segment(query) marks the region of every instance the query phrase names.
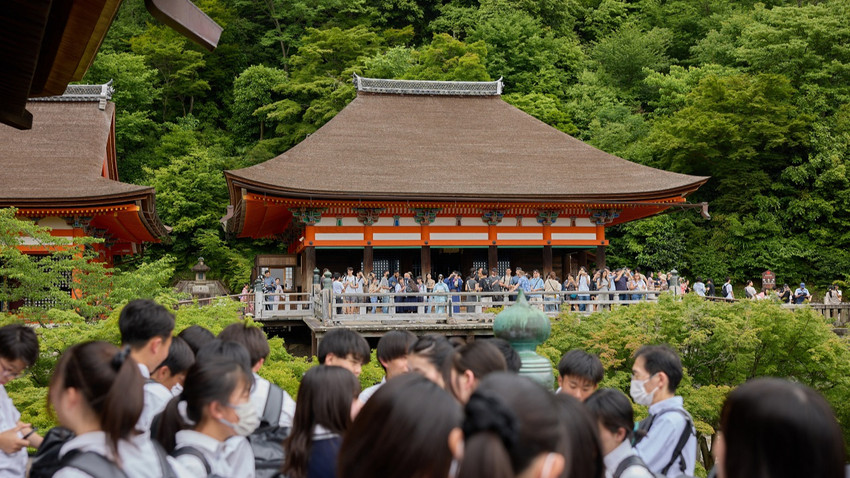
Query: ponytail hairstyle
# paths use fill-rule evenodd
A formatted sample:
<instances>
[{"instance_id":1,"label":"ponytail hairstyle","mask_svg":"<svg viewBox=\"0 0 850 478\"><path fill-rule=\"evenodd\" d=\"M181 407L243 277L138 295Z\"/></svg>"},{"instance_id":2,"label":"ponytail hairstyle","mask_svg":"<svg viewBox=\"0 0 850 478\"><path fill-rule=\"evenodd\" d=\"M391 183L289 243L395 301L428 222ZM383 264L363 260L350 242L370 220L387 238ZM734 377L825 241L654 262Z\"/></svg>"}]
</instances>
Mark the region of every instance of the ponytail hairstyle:
<instances>
[{"instance_id":1,"label":"ponytail hairstyle","mask_svg":"<svg viewBox=\"0 0 850 478\"><path fill-rule=\"evenodd\" d=\"M507 364L505 358L496 346L486 341L473 341L456 349L451 360L451 369L457 374L457 378L469 371L473 374L474 378L480 381L483 377L493 372L502 371L507 371ZM464 402L469 399L468 395L464 397L458 379L452 379L449 383L449 389L459 401Z\"/></svg>"},{"instance_id":2,"label":"ponytail hairstyle","mask_svg":"<svg viewBox=\"0 0 850 478\"><path fill-rule=\"evenodd\" d=\"M307 476L309 456L313 442L314 426L320 425L332 433L344 435L352 423L351 416L352 403L360 394L360 385L353 373L342 367L321 365L310 369L304 374L297 395L296 407L291 433L284 442L285 456L283 474L291 478L303 478Z\"/></svg>"},{"instance_id":3,"label":"ponytail hairstyle","mask_svg":"<svg viewBox=\"0 0 850 478\"><path fill-rule=\"evenodd\" d=\"M433 382L419 374L408 373L388 381L368 400L345 435L339 454L337 470L340 478L410 477L419 478L444 478L448 476L453 459L448 440L451 431L462 424L462 410L458 403L450 394Z\"/></svg>"},{"instance_id":4,"label":"ponytail hairstyle","mask_svg":"<svg viewBox=\"0 0 850 478\"><path fill-rule=\"evenodd\" d=\"M484 476L495 478L515 478L530 466L535 458L542 453L553 452L564 456L568 467L571 460L566 445L563 423L552 411L557 408L554 395L529 379L508 372L496 372L485 377L466 405L463 425L464 443L464 456L459 473L459 478L470 478Z\"/></svg>"},{"instance_id":5,"label":"ponytail hairstyle","mask_svg":"<svg viewBox=\"0 0 850 478\"><path fill-rule=\"evenodd\" d=\"M154 438L170 453L175 447L175 436L178 431L192 428L200 424L204 416L204 409L213 402L228 404L231 396L236 389L241 386L249 388L253 386L254 380L248 361L247 351L240 345L230 342L224 342L216 340L201 348L198 356L203 359L195 362L187 372L182 393L170 401L163 412L159 427ZM222 345L226 353L222 353Z\"/></svg>"},{"instance_id":6,"label":"ponytail hairstyle","mask_svg":"<svg viewBox=\"0 0 850 478\"><path fill-rule=\"evenodd\" d=\"M143 393L144 381L137 363L129 355L131 349L127 346L120 350L114 345L99 340L75 345L66 350L59 359L50 381L48 397L56 397L58 393L69 388L76 389L99 420L100 428L106 434L107 444L113 455L119 463L118 442L122 439L128 439L137 434L135 428L143 409L144 397Z\"/></svg>"},{"instance_id":7,"label":"ponytail hairstyle","mask_svg":"<svg viewBox=\"0 0 850 478\"><path fill-rule=\"evenodd\" d=\"M554 397L557 403L556 416L561 420L561 427L566 431L565 444L571 457L582 457L568 462L566 469L570 478L602 478L605 471L601 446L598 435L598 425L594 421L584 404L573 396L566 394L558 394Z\"/></svg>"}]
</instances>

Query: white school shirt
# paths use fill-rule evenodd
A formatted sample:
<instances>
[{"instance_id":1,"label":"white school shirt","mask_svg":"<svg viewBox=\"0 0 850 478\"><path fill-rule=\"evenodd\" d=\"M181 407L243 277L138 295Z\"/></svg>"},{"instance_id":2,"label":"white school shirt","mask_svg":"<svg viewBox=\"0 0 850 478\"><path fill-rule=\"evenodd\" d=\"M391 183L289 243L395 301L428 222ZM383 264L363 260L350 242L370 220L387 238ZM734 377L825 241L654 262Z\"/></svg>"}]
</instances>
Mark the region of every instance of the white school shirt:
<instances>
[{"instance_id":1,"label":"white school shirt","mask_svg":"<svg viewBox=\"0 0 850 478\"><path fill-rule=\"evenodd\" d=\"M162 470L154 444L150 440L147 434L141 434L126 440L119 440L118 451L121 461L121 468L129 478L163 478ZM105 432L97 431L83 434L75 437L62 446L59 453L60 459L72 450L88 451L97 453L113 461L114 457L108 445ZM54 478L93 478L84 472L75 468L66 467L53 474ZM178 478L189 478L198 476L190 472L173 458L167 457L169 463Z\"/></svg>"},{"instance_id":2,"label":"white school shirt","mask_svg":"<svg viewBox=\"0 0 850 478\"><path fill-rule=\"evenodd\" d=\"M256 475L254 454L249 442L245 437L239 436L235 436L228 438L225 442L225 459L233 474L227 475L230 478L254 478Z\"/></svg>"},{"instance_id":3,"label":"white school shirt","mask_svg":"<svg viewBox=\"0 0 850 478\"><path fill-rule=\"evenodd\" d=\"M26 472L28 459L27 448L25 447L17 452L10 454L0 451L0 478L19 478L24 476ZM12 402L7 393L4 386L0 385L0 432L2 432L16 427L21 415ZM18 436L22 436L19 431Z\"/></svg>"},{"instance_id":4,"label":"white school shirt","mask_svg":"<svg viewBox=\"0 0 850 478\"><path fill-rule=\"evenodd\" d=\"M237 476L236 470L232 470L226 459L227 444L205 434L192 430L181 430L175 434L175 450L185 447L190 446L200 452L206 460L210 468L210 474L216 474L223 477ZM206 468L198 457L189 454L177 456L176 460L195 477L202 477L207 476Z\"/></svg>"},{"instance_id":5,"label":"white school shirt","mask_svg":"<svg viewBox=\"0 0 850 478\"><path fill-rule=\"evenodd\" d=\"M140 371L146 382L144 385L144 403L142 412L136 426L136 429L145 433L149 433L152 422L155 416L163 411L173 396L167 388L156 382L146 383L150 377L150 373L146 365L142 364L138 364Z\"/></svg>"},{"instance_id":6,"label":"white school shirt","mask_svg":"<svg viewBox=\"0 0 850 478\"><path fill-rule=\"evenodd\" d=\"M254 373L254 385L251 390L250 395L250 400L256 411L258 416L262 418L271 385L269 381L261 377L256 373ZM290 427L292 426L296 405L296 403L288 393L284 389L283 394L283 398L281 406L281 413L278 426L283 427Z\"/></svg>"},{"instance_id":7,"label":"white school shirt","mask_svg":"<svg viewBox=\"0 0 850 478\"><path fill-rule=\"evenodd\" d=\"M372 395L382 386L386 383L386 376L382 380L382 381L363 390L359 396L360 401L365 404Z\"/></svg>"},{"instance_id":8,"label":"white school shirt","mask_svg":"<svg viewBox=\"0 0 850 478\"><path fill-rule=\"evenodd\" d=\"M606 478L613 478L613 473L615 472L622 461L631 456L637 455L636 451L631 446L629 440L624 440L619 446L607 454L603 459L606 470L605 475ZM647 470L640 466L633 465L625 469L619 478L654 478L652 474Z\"/></svg>"},{"instance_id":9,"label":"white school shirt","mask_svg":"<svg viewBox=\"0 0 850 478\"><path fill-rule=\"evenodd\" d=\"M652 471L659 473L670 460L674 449L687 423L685 417L679 412L670 412L655 418L647 435L634 447L638 454ZM686 466L684 474L693 476L696 458L696 438L692 432L686 444L681 455L673 464L668 471L668 476L676 477L682 474L679 467L679 461L684 457ZM675 396L650 406L649 415L656 415L665 409L677 409L684 410L682 396Z\"/></svg>"}]
</instances>

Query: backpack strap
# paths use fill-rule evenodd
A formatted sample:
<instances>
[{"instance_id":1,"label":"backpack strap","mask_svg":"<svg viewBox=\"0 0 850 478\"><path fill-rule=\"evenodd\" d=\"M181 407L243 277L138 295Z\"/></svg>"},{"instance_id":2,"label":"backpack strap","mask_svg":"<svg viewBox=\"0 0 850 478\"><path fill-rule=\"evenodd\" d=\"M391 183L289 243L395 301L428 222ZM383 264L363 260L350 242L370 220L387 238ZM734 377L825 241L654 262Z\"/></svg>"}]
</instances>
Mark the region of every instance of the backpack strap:
<instances>
[{"instance_id":1,"label":"backpack strap","mask_svg":"<svg viewBox=\"0 0 850 478\"><path fill-rule=\"evenodd\" d=\"M639 456L635 455L631 455L622 460L615 470L612 475L613 478L619 478L626 469L633 466L639 466L651 472L648 467Z\"/></svg>"},{"instance_id":2,"label":"backpack strap","mask_svg":"<svg viewBox=\"0 0 850 478\"><path fill-rule=\"evenodd\" d=\"M185 446L180 448L175 449L171 454L172 457L177 458L181 456L189 455L198 458L202 463L208 476L211 472L211 468L207 460L201 451L194 447L190 446Z\"/></svg>"},{"instance_id":3,"label":"backpack strap","mask_svg":"<svg viewBox=\"0 0 850 478\"><path fill-rule=\"evenodd\" d=\"M661 473L666 475L668 471L679 458L679 467L682 474L684 474L686 467L683 454L683 450L690 438L691 434L695 434L692 418L686 411L679 409L669 409L663 411L656 415L656 417L668 412L677 412L684 416L686 421L685 426L674 449L670 460L664 468L662 468Z\"/></svg>"},{"instance_id":4,"label":"backpack strap","mask_svg":"<svg viewBox=\"0 0 850 478\"><path fill-rule=\"evenodd\" d=\"M170 463L168 462L167 455L163 447L155 440L151 440L152 445L153 444L162 473L162 478L178 478Z\"/></svg>"},{"instance_id":5,"label":"backpack strap","mask_svg":"<svg viewBox=\"0 0 850 478\"><path fill-rule=\"evenodd\" d=\"M269 426L278 426L282 410L283 398L283 390L275 384L270 382L269 391L263 413L262 420L268 423Z\"/></svg>"},{"instance_id":6,"label":"backpack strap","mask_svg":"<svg viewBox=\"0 0 850 478\"><path fill-rule=\"evenodd\" d=\"M79 451L75 450L68 453L62 458L61 463L63 467L70 467L81 471L95 478L128 478L125 472L119 468L117 464L98 453L91 451Z\"/></svg>"}]
</instances>

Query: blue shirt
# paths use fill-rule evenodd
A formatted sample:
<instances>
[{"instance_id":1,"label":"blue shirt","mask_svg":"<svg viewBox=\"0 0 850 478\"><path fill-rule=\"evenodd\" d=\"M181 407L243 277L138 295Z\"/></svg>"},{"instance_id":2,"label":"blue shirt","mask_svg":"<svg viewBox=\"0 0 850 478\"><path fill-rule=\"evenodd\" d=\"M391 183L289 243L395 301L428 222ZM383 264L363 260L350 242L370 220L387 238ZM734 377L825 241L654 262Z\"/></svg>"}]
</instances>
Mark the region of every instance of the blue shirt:
<instances>
[{"instance_id":1,"label":"blue shirt","mask_svg":"<svg viewBox=\"0 0 850 478\"><path fill-rule=\"evenodd\" d=\"M685 417L679 412L670 412L656 417L646 436L634 447L638 454L653 472L660 473L671 459L673 451L687 424ZM696 435L691 434L682 452L682 456L685 461L685 475L693 476L696 458ZM649 415L658 415L661 411L671 409L679 409L684 411L682 396L675 396L650 406ZM668 477L677 477L681 475L679 461L683 458L678 458L668 470Z\"/></svg>"},{"instance_id":2,"label":"blue shirt","mask_svg":"<svg viewBox=\"0 0 850 478\"><path fill-rule=\"evenodd\" d=\"M530 282L529 287L529 291L536 289L542 289L544 288L544 284L542 278L538 277L537 278L533 278ZM540 294L535 294L534 297L540 297Z\"/></svg>"},{"instance_id":3,"label":"blue shirt","mask_svg":"<svg viewBox=\"0 0 850 478\"><path fill-rule=\"evenodd\" d=\"M523 275L518 279L519 289L520 289L527 293L531 291L530 283L527 277Z\"/></svg>"}]
</instances>

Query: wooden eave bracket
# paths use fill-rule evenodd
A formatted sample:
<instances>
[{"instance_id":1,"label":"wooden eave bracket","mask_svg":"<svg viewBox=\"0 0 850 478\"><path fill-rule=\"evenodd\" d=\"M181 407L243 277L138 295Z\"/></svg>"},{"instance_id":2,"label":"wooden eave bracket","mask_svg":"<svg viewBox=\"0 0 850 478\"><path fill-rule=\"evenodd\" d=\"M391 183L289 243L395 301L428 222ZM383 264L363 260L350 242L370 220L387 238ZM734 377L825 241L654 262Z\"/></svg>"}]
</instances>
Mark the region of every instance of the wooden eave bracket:
<instances>
[{"instance_id":1,"label":"wooden eave bracket","mask_svg":"<svg viewBox=\"0 0 850 478\"><path fill-rule=\"evenodd\" d=\"M146 9L158 20L210 51L216 48L223 28L208 16L189 0L145 0Z\"/></svg>"}]
</instances>

